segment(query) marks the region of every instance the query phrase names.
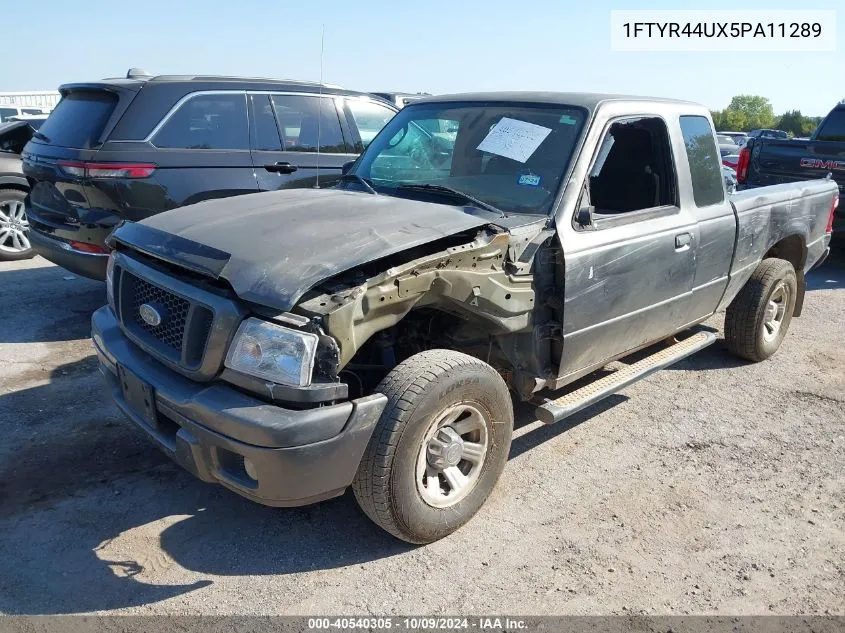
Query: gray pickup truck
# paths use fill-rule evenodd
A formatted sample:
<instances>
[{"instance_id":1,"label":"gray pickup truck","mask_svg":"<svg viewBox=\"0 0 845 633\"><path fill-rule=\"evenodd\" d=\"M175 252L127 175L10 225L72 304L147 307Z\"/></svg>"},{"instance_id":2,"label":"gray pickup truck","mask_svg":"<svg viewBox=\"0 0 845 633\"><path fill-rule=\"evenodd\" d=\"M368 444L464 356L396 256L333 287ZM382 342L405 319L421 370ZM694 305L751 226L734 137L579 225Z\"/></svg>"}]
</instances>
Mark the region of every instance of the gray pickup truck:
<instances>
[{"instance_id":1,"label":"gray pickup truck","mask_svg":"<svg viewBox=\"0 0 845 633\"><path fill-rule=\"evenodd\" d=\"M829 220L839 198L835 182L819 180L760 188L727 196L708 109L689 102L589 94L497 93L428 98L409 104L382 130L334 188L264 193L201 203L118 227L110 238L107 305L94 313L92 337L118 407L179 463L205 482L217 482L258 503L276 506L302 505L339 495L351 486L363 511L383 529L411 543L429 543L454 531L473 516L491 493L507 461L513 425L513 399L535 403L538 419L551 424L714 342L716 332L698 324L726 308L726 347L746 360L762 361L775 353L804 300L805 274L829 252Z\"/></svg>"}]
</instances>

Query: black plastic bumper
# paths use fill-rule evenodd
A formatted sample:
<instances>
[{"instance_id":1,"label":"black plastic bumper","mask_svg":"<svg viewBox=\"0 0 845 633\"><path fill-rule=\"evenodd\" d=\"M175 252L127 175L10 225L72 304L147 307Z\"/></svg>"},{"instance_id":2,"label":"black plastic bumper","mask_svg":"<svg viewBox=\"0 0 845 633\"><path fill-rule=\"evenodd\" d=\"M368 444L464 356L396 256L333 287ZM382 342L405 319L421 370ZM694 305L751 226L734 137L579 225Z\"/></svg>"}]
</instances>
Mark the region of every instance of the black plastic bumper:
<instances>
[{"instance_id":1,"label":"black plastic bumper","mask_svg":"<svg viewBox=\"0 0 845 633\"><path fill-rule=\"evenodd\" d=\"M832 228L834 233L845 233L845 201L840 200L840 204L834 213L834 219Z\"/></svg>"},{"instance_id":2,"label":"black plastic bumper","mask_svg":"<svg viewBox=\"0 0 845 633\"><path fill-rule=\"evenodd\" d=\"M44 258L76 274L100 281L105 281L108 255L104 254L85 253L72 249L68 243L47 236L32 227L29 233L30 241L35 251Z\"/></svg>"},{"instance_id":3,"label":"black plastic bumper","mask_svg":"<svg viewBox=\"0 0 845 633\"><path fill-rule=\"evenodd\" d=\"M350 485L371 435L388 399L380 393L339 404L304 410L285 409L251 397L220 382L204 383L193 382L160 364L133 344L123 335L111 309L106 305L92 316L92 335L100 362L100 368L112 388L114 400L120 409L174 460L203 481L219 483L256 502L274 506L302 505L339 495Z\"/></svg>"}]
</instances>

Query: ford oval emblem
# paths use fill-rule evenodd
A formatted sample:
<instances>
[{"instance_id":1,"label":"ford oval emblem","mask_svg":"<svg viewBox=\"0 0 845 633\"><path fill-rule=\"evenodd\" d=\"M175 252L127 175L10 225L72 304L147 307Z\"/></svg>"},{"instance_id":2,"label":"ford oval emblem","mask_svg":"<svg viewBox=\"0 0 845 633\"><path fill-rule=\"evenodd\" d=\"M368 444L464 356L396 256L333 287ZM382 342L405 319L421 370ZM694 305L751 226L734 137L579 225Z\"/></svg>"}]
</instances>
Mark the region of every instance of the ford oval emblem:
<instances>
[{"instance_id":1,"label":"ford oval emblem","mask_svg":"<svg viewBox=\"0 0 845 633\"><path fill-rule=\"evenodd\" d=\"M142 320L147 324L153 327L160 325L162 321L162 316L156 308L150 304L144 303L139 308L139 314Z\"/></svg>"}]
</instances>

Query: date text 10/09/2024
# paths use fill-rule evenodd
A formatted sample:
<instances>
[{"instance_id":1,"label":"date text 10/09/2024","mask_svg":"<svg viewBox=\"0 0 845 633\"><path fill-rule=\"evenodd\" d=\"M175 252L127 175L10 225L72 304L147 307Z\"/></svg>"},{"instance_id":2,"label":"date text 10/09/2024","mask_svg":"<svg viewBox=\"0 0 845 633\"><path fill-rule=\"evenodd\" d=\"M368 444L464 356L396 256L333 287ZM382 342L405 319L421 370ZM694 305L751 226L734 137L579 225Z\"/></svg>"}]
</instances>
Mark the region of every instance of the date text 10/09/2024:
<instances>
[{"instance_id":1,"label":"date text 10/09/2024","mask_svg":"<svg viewBox=\"0 0 845 633\"><path fill-rule=\"evenodd\" d=\"M389 630L393 629L406 631L425 630L464 630L495 631L504 630L513 631L527 628L526 622L522 619L506 617L343 617L308 618L308 630Z\"/></svg>"},{"instance_id":2,"label":"date text 10/09/2024","mask_svg":"<svg viewBox=\"0 0 845 633\"><path fill-rule=\"evenodd\" d=\"M713 38L815 38L822 36L822 27L821 23L799 22L788 23L714 22L682 23L674 22L628 22L623 24L626 38L644 37L648 38L657 37L680 38L684 37Z\"/></svg>"}]
</instances>

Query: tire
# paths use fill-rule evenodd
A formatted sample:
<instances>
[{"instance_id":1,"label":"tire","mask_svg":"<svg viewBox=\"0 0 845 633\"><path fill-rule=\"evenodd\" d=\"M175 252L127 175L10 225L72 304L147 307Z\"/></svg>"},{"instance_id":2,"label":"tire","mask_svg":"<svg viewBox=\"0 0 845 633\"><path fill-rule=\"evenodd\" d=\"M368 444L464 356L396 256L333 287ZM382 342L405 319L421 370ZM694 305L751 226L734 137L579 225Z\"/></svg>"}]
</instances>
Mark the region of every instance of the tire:
<instances>
[{"instance_id":1,"label":"tire","mask_svg":"<svg viewBox=\"0 0 845 633\"><path fill-rule=\"evenodd\" d=\"M23 211L23 204L26 196L25 192L14 189L0 189L0 261L12 261L28 259L36 255L28 239L29 226Z\"/></svg>"},{"instance_id":2,"label":"tire","mask_svg":"<svg viewBox=\"0 0 845 633\"><path fill-rule=\"evenodd\" d=\"M388 403L377 424L353 482L353 492L360 507L372 521L399 539L416 544L426 544L447 536L471 519L490 495L504 468L509 452L513 427L513 405L505 381L491 366L471 356L449 350L429 350L411 357L394 368L383 380L376 391L387 395ZM453 469L461 471L463 479Z\"/></svg>"},{"instance_id":3,"label":"tire","mask_svg":"<svg viewBox=\"0 0 845 633\"><path fill-rule=\"evenodd\" d=\"M727 308L725 320L725 336L728 349L739 357L756 362L769 358L778 350L789 328L797 295L797 282L795 270L790 262L775 258L766 258L759 264L745 285ZM777 328L772 330L776 322Z\"/></svg>"}]
</instances>

